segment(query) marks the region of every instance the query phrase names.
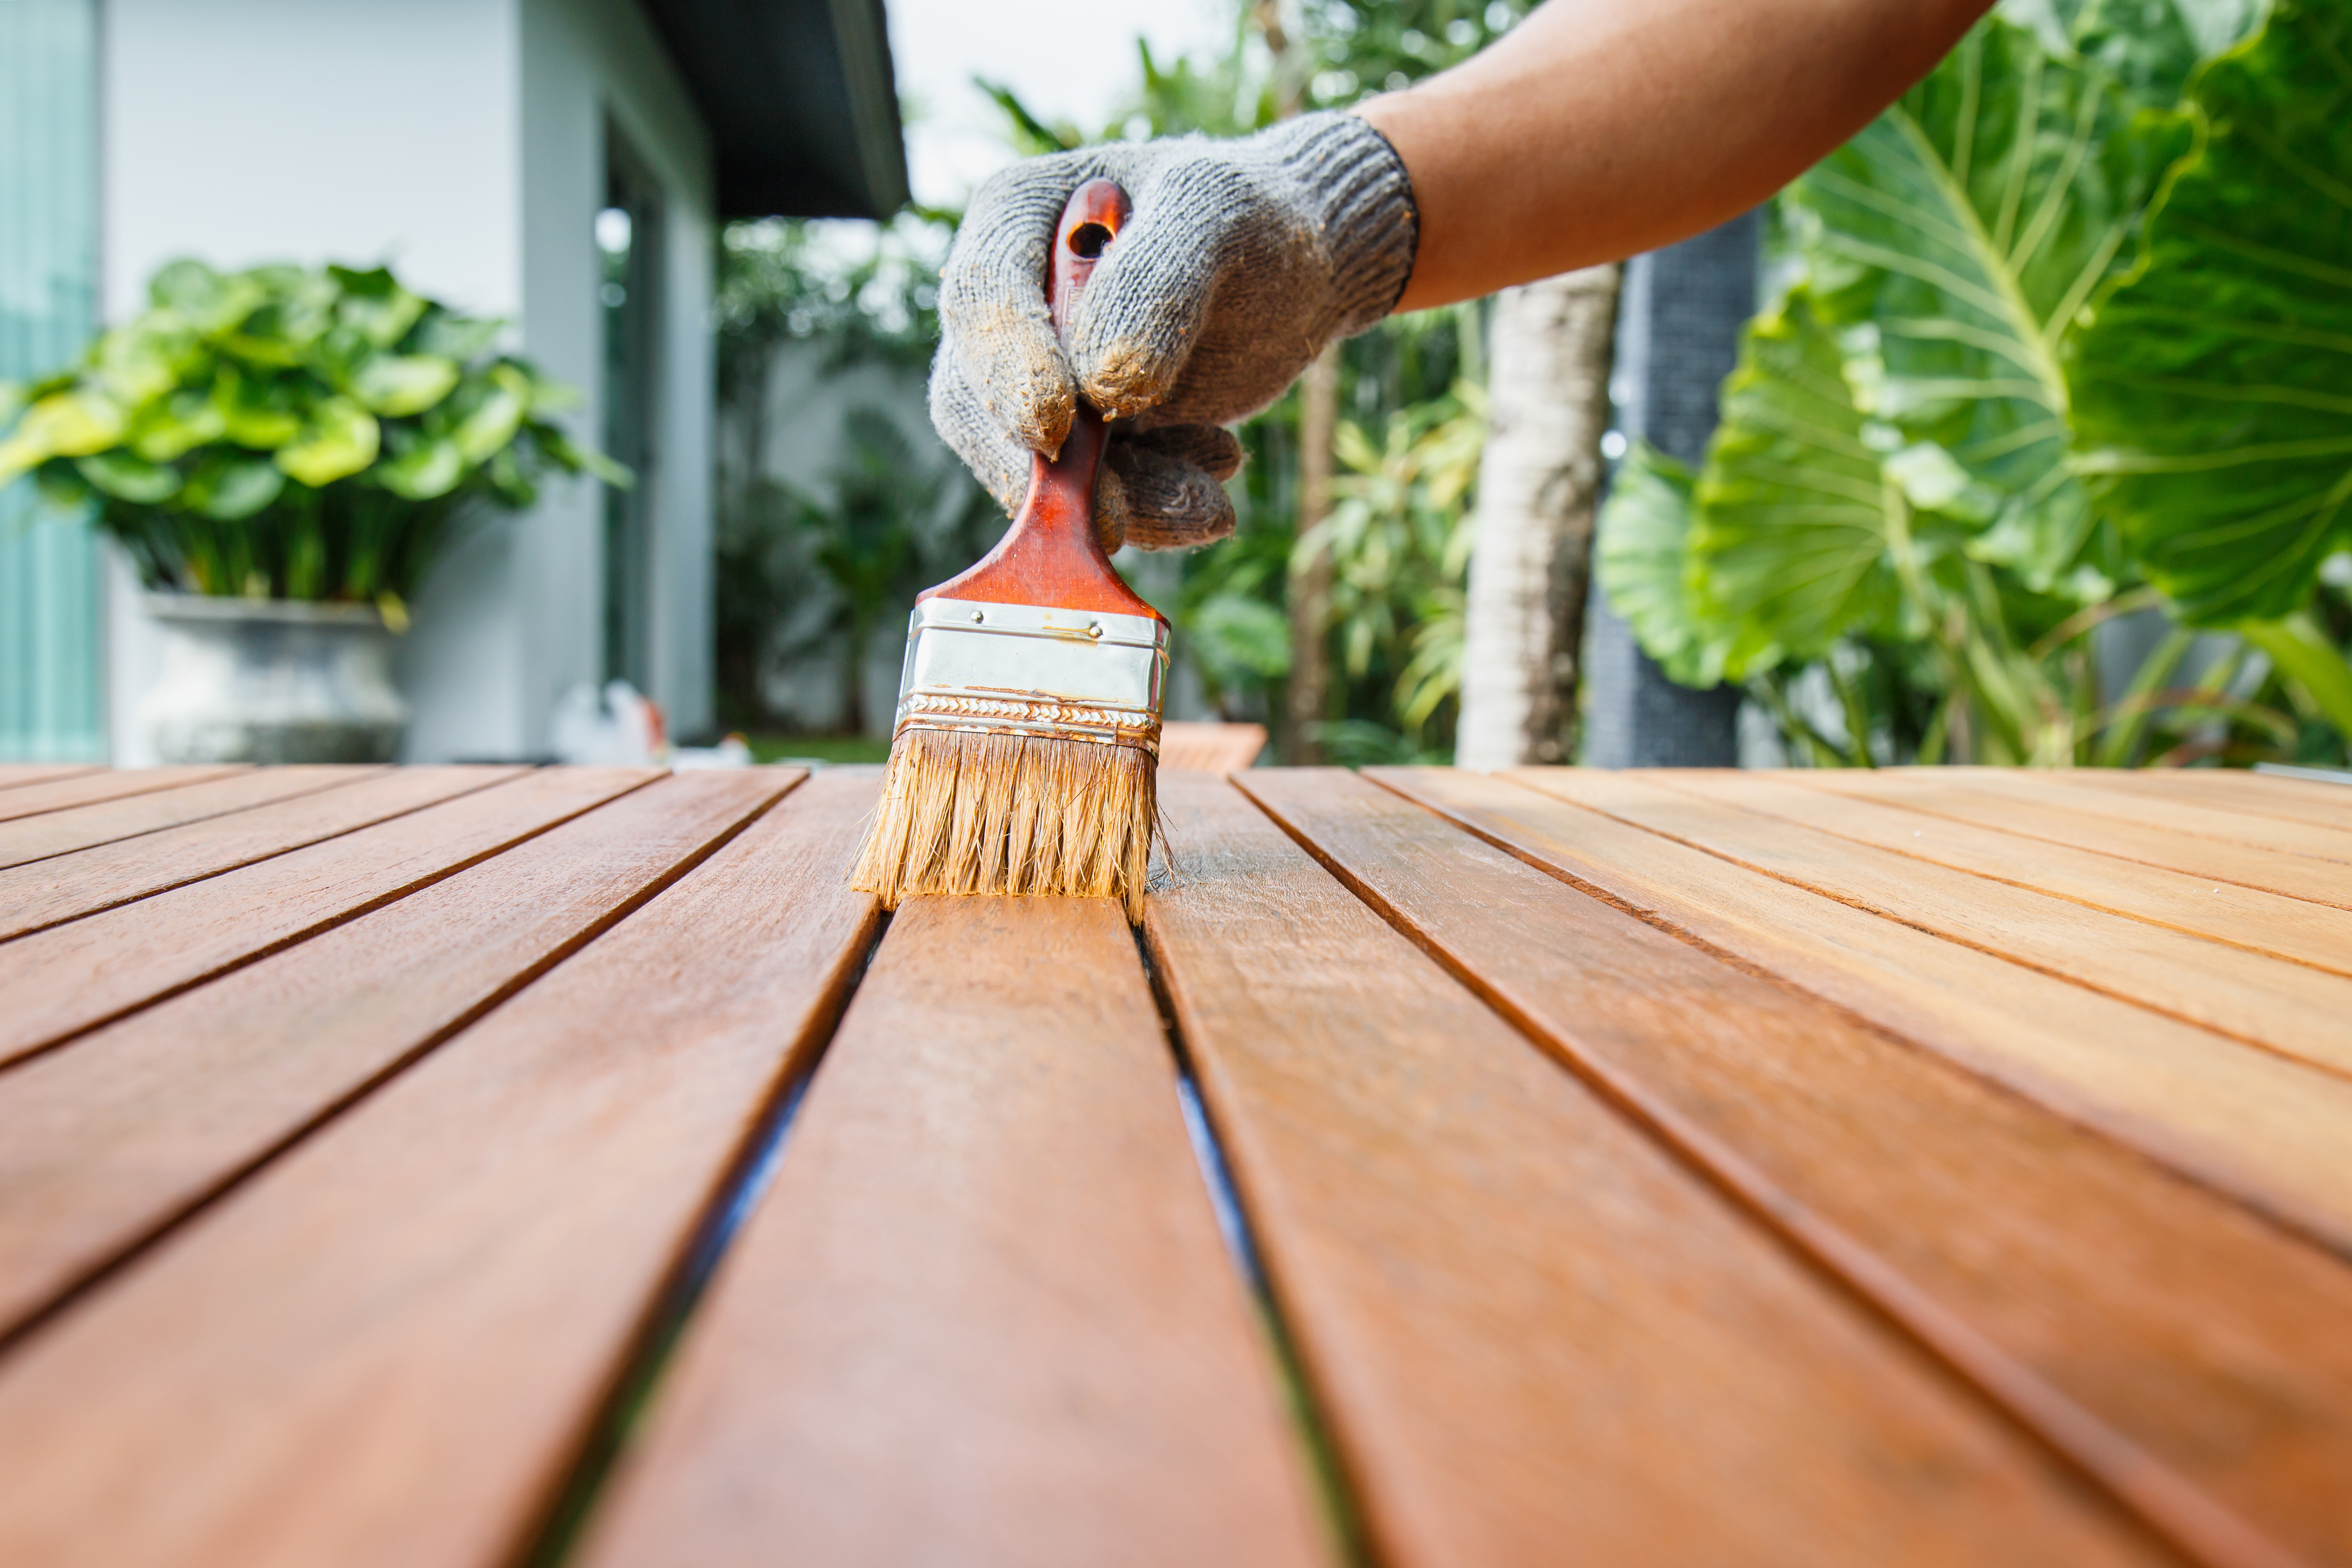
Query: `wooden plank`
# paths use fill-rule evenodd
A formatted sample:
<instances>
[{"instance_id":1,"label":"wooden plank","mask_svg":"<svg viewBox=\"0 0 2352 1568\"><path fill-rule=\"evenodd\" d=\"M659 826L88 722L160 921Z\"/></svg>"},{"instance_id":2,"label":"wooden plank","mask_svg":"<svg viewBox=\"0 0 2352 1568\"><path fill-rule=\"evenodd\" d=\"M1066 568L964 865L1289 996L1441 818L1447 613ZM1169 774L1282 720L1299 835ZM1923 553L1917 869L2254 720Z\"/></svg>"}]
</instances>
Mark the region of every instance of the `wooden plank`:
<instances>
[{"instance_id":1,"label":"wooden plank","mask_svg":"<svg viewBox=\"0 0 2352 1568\"><path fill-rule=\"evenodd\" d=\"M676 884L534 984L303 1142L0 1360L0 1552L10 1567L206 1568L450 1568L508 1563L520 1557L705 1211L723 1196L781 1086L820 1040L870 942L875 908L844 886L877 778L833 770L803 785Z\"/></svg>"},{"instance_id":2,"label":"wooden plank","mask_svg":"<svg viewBox=\"0 0 2352 1568\"><path fill-rule=\"evenodd\" d=\"M2352 1257L2352 1171L2342 1152L2352 1139L2352 1087L2340 1079L1840 903L1500 778L1427 769L1369 769L1366 776L1443 812L1518 858L1855 1014L2202 1181Z\"/></svg>"},{"instance_id":3,"label":"wooden plank","mask_svg":"<svg viewBox=\"0 0 2352 1568\"><path fill-rule=\"evenodd\" d=\"M2210 883L2234 883L2344 909L2352 909L2352 879L2331 863L2209 838L2146 828L2095 809L2067 809L1996 792L1972 781L1969 770L1923 768L1869 770L1825 769L1790 770L1777 775L1790 782L1850 797L1858 795L1911 810L2209 879Z\"/></svg>"},{"instance_id":4,"label":"wooden plank","mask_svg":"<svg viewBox=\"0 0 2352 1568\"><path fill-rule=\"evenodd\" d=\"M751 1563L1311 1564L1324 1560L1307 1479L1264 1346L1182 1130L1174 1065L1125 919L1109 900L914 900L899 910L802 1108L772 1189L730 1252L582 1561L597 1568L707 1568Z\"/></svg>"},{"instance_id":5,"label":"wooden plank","mask_svg":"<svg viewBox=\"0 0 2352 1568\"><path fill-rule=\"evenodd\" d=\"M2141 1559L2145 1536L1903 1338L1824 1280L1517 1033L1351 895L1228 784L1173 773L1160 796L1184 880L1147 906L1146 931L1271 1279L1360 1502L1375 1562L1402 1565L1587 1562L1610 1564L2081 1563Z\"/></svg>"},{"instance_id":6,"label":"wooden plank","mask_svg":"<svg viewBox=\"0 0 2352 1568\"><path fill-rule=\"evenodd\" d=\"M51 927L350 832L520 774L518 768L448 767L389 770L323 794L278 802L269 810L212 817L132 839L109 843L0 871L0 942Z\"/></svg>"},{"instance_id":7,"label":"wooden plank","mask_svg":"<svg viewBox=\"0 0 2352 1568\"><path fill-rule=\"evenodd\" d=\"M101 770L95 764L0 764L0 791L95 773Z\"/></svg>"},{"instance_id":8,"label":"wooden plank","mask_svg":"<svg viewBox=\"0 0 2352 1568\"><path fill-rule=\"evenodd\" d=\"M45 782L37 781L0 794L0 821L13 820L46 812L183 786L243 771L241 767L225 766L182 766L129 770L94 770Z\"/></svg>"},{"instance_id":9,"label":"wooden plank","mask_svg":"<svg viewBox=\"0 0 2352 1568\"><path fill-rule=\"evenodd\" d=\"M481 789L479 773L442 779L441 794L460 786L469 792L334 838L0 944L0 1063L5 1063L325 929L545 830L657 776L646 769L551 769L527 773ZM404 770L394 778L411 778L427 770Z\"/></svg>"},{"instance_id":10,"label":"wooden plank","mask_svg":"<svg viewBox=\"0 0 2352 1568\"><path fill-rule=\"evenodd\" d=\"M2274 817L2336 831L2352 831L2352 786L2236 770L2164 770L2080 769L2066 773L2068 781L2136 795L2154 795L2245 815Z\"/></svg>"},{"instance_id":11,"label":"wooden plank","mask_svg":"<svg viewBox=\"0 0 2352 1568\"><path fill-rule=\"evenodd\" d=\"M2352 1074L2352 979L2273 960L2179 931L2113 916L2056 898L1902 857L1612 771L1563 768L1517 770L1509 776L1540 790L1863 909L2334 1071Z\"/></svg>"},{"instance_id":12,"label":"wooden plank","mask_svg":"<svg viewBox=\"0 0 2352 1568\"><path fill-rule=\"evenodd\" d=\"M1634 774L1647 782L1915 858L2200 937L2340 973L2352 973L2352 912L2228 883L2213 883L2180 873L1912 812L1854 793L1838 796L1794 785L1781 775L1728 771L1661 769Z\"/></svg>"},{"instance_id":13,"label":"wooden plank","mask_svg":"<svg viewBox=\"0 0 2352 1568\"><path fill-rule=\"evenodd\" d=\"M2145 790L2128 796L2074 781L2075 769L2054 772L2028 769L1982 767L1957 770L1969 784L2002 798L2035 803L2075 814L2096 816L2143 834L2175 835L2207 839L2343 865L2352 864L2352 831L2294 823L2178 799Z\"/></svg>"},{"instance_id":14,"label":"wooden plank","mask_svg":"<svg viewBox=\"0 0 2352 1568\"><path fill-rule=\"evenodd\" d=\"M2107 1142L1814 1000L1740 971L1526 865L1404 798L1346 775L1275 769L1241 784L1352 886L1454 972L1691 1160L2137 1507L2193 1557L2243 1561L2293 1550L2315 1561L2352 1561L2352 1268ZM2283 1545L2248 1545L2256 1529Z\"/></svg>"},{"instance_id":15,"label":"wooden plank","mask_svg":"<svg viewBox=\"0 0 2352 1568\"><path fill-rule=\"evenodd\" d=\"M663 779L396 901L0 1075L0 1336L257 1165L326 1114L509 994L604 928L804 775L799 770L708 772Z\"/></svg>"},{"instance_id":16,"label":"wooden plank","mask_svg":"<svg viewBox=\"0 0 2352 1568\"><path fill-rule=\"evenodd\" d=\"M252 770L184 787L56 811L0 826L0 868L9 868L353 783L386 771L377 766L299 765Z\"/></svg>"}]
</instances>

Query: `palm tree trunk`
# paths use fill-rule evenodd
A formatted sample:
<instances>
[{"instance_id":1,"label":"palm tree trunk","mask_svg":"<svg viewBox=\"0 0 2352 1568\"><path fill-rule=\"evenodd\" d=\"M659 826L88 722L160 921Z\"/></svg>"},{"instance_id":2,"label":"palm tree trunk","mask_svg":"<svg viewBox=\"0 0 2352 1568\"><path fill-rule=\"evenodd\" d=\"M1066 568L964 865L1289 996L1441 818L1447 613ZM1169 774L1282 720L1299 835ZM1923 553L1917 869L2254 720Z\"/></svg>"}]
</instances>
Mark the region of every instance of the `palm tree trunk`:
<instances>
[{"instance_id":1,"label":"palm tree trunk","mask_svg":"<svg viewBox=\"0 0 2352 1568\"><path fill-rule=\"evenodd\" d=\"M1490 432L1480 467L1475 538L1470 574L1456 764L1479 769L1561 763L1572 758L1578 672L1596 505L1603 470L1599 443L1610 419L1608 390L1621 269L1612 265L1588 268L1505 291L1496 298L1491 332Z\"/></svg>"},{"instance_id":2,"label":"palm tree trunk","mask_svg":"<svg viewBox=\"0 0 2352 1568\"><path fill-rule=\"evenodd\" d=\"M1322 750L1312 727L1327 717L1330 687L1329 627L1332 567L1328 551L1319 551L1289 579L1288 598L1292 648L1284 728L1285 759L1297 766L1320 762ZM1333 342L1312 362L1300 381L1299 472L1297 531L1302 536L1323 521L1329 511L1334 445L1338 413L1339 343Z\"/></svg>"}]
</instances>

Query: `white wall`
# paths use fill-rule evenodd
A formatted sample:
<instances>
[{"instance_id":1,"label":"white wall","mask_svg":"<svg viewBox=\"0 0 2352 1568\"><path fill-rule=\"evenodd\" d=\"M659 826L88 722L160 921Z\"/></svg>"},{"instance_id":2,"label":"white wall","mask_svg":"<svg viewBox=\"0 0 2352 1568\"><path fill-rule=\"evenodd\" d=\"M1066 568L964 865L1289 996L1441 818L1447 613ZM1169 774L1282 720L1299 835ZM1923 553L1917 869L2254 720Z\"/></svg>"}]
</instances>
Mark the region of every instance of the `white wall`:
<instances>
[{"instance_id":1,"label":"white wall","mask_svg":"<svg viewBox=\"0 0 2352 1568\"><path fill-rule=\"evenodd\" d=\"M710 164L695 110L632 0L107 0L102 71L103 310L113 321L142 307L145 279L165 260L189 254L226 268L267 260L389 262L417 290L515 322L522 349L588 396L568 423L581 438L595 437L602 330L591 223L604 198L602 117L610 110L667 188L670 317L663 376L664 447L656 487L654 693L682 730L708 722ZM531 514L488 522L447 557L418 596L400 679L416 710L410 760L541 752L555 697L602 671L599 505L593 484L555 482ZM127 569L115 563L110 590L110 727L118 763L152 761L136 723L137 701L154 679L156 651Z\"/></svg>"}]
</instances>

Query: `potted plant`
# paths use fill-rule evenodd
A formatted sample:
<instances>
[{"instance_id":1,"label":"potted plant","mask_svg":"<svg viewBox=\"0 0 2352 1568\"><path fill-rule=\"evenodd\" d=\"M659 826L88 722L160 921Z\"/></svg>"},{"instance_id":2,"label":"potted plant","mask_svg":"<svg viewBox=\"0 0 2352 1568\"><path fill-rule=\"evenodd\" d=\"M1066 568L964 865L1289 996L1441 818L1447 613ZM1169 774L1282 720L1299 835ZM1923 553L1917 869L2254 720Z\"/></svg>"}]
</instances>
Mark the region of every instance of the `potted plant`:
<instances>
[{"instance_id":1,"label":"potted plant","mask_svg":"<svg viewBox=\"0 0 2352 1568\"><path fill-rule=\"evenodd\" d=\"M626 485L626 470L572 441L546 416L577 398L497 345L503 323L461 314L403 289L388 269L270 266L229 274L181 259L154 276L148 311L98 336L77 365L27 386L0 386L0 484L31 471L53 500L83 507L135 563L166 639L164 676L142 712L165 761L389 761L396 749L407 710L390 679L392 642L407 626L406 603L437 555L471 517L529 507L547 474L583 472Z\"/></svg>"}]
</instances>

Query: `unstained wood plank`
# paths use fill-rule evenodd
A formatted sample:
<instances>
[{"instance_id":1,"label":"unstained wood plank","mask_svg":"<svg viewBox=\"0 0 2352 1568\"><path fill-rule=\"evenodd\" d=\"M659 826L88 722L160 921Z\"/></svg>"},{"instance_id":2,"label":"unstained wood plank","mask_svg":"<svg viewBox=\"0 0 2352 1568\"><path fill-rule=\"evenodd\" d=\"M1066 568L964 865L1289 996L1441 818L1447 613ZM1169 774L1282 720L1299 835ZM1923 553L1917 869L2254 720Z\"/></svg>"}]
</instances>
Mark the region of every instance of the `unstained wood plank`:
<instances>
[{"instance_id":1,"label":"unstained wood plank","mask_svg":"<svg viewBox=\"0 0 2352 1568\"><path fill-rule=\"evenodd\" d=\"M346 784L385 772L373 766L326 764L256 769L183 787L47 813L0 826L0 869L80 850Z\"/></svg>"},{"instance_id":2,"label":"unstained wood plank","mask_svg":"<svg viewBox=\"0 0 2352 1568\"><path fill-rule=\"evenodd\" d=\"M2138 795L2149 794L2247 815L2270 816L2337 831L2352 831L2352 785L2280 776L2236 769L2157 770L2113 769L2081 769L2068 773L2068 780Z\"/></svg>"},{"instance_id":3,"label":"unstained wood plank","mask_svg":"<svg viewBox=\"0 0 2352 1568\"><path fill-rule=\"evenodd\" d=\"M94 764L0 764L0 791L99 772L100 768Z\"/></svg>"},{"instance_id":4,"label":"unstained wood plank","mask_svg":"<svg viewBox=\"0 0 2352 1568\"><path fill-rule=\"evenodd\" d=\"M0 1074L0 1335L249 1169L341 1101L536 976L803 776L799 770L707 771L663 779L386 906Z\"/></svg>"},{"instance_id":5,"label":"unstained wood plank","mask_svg":"<svg viewBox=\"0 0 2352 1568\"><path fill-rule=\"evenodd\" d=\"M801 1108L773 1187L729 1254L583 1561L595 1568L734 1568L771 1563L1053 1565L1310 1564L1322 1561L1309 1489L1273 1372L1182 1127L1174 1064L1125 918L1110 900L915 900L900 909Z\"/></svg>"},{"instance_id":6,"label":"unstained wood plank","mask_svg":"<svg viewBox=\"0 0 2352 1568\"><path fill-rule=\"evenodd\" d=\"M267 809L210 817L135 838L109 843L0 870L0 941L42 930L404 815L427 805L520 775L520 768L425 767L386 770L336 789L274 803Z\"/></svg>"},{"instance_id":7,"label":"unstained wood plank","mask_svg":"<svg viewBox=\"0 0 2352 1568\"><path fill-rule=\"evenodd\" d=\"M1183 881L1148 905L1146 931L1284 1314L1353 1485L1377 1561L1392 1564L1606 1563L2074 1563L2152 1560L2150 1539L1901 1336L1820 1276L1512 1027L1349 893L1229 784L1175 773L1161 795Z\"/></svg>"},{"instance_id":8,"label":"unstained wood plank","mask_svg":"<svg viewBox=\"0 0 2352 1568\"><path fill-rule=\"evenodd\" d=\"M1515 770L1513 780L1847 903L2336 1072L2352 1074L2352 978L2305 967L1903 856L1613 771L1559 768Z\"/></svg>"},{"instance_id":9,"label":"unstained wood plank","mask_svg":"<svg viewBox=\"0 0 2352 1568\"><path fill-rule=\"evenodd\" d=\"M2190 1553L2207 1561L2263 1561L2289 1547L2315 1562L2352 1561L2352 1267L2114 1143L1810 998L1743 972L1504 853L1424 808L1362 780L1317 771L1272 769L1239 782L1356 889L1464 979L1698 1164L2132 1502Z\"/></svg>"},{"instance_id":10,"label":"unstained wood plank","mask_svg":"<svg viewBox=\"0 0 2352 1568\"><path fill-rule=\"evenodd\" d=\"M1439 810L1521 858L1806 991L2099 1131L2301 1230L2352 1258L2352 1089L2347 1080L1822 897L1502 778L1434 769L1379 769L1365 775Z\"/></svg>"},{"instance_id":11,"label":"unstained wood plank","mask_svg":"<svg viewBox=\"0 0 2352 1568\"><path fill-rule=\"evenodd\" d=\"M877 779L832 770L798 789L696 868L574 956L244 1184L0 1360L0 1560L14 1568L485 1568L515 1561L535 1531L623 1361L793 1068L816 1047L871 941L874 903L844 886Z\"/></svg>"},{"instance_id":12,"label":"unstained wood plank","mask_svg":"<svg viewBox=\"0 0 2352 1568\"><path fill-rule=\"evenodd\" d=\"M2112 783L2116 769L2032 769L1979 766L1955 770L1969 780L2004 796L2036 801L2101 816L2146 830L2215 839L2343 864L2352 864L2352 823L2342 820L2318 825L2243 809L2225 786L2219 798L2184 794L2175 774L2143 775L2153 782L2119 786Z\"/></svg>"},{"instance_id":13,"label":"unstained wood plank","mask_svg":"<svg viewBox=\"0 0 2352 1568\"><path fill-rule=\"evenodd\" d=\"M2232 882L2344 909L2352 909L2352 878L2335 863L2217 839L2144 827L2132 820L2097 808L2097 801L2077 802L2094 809L2072 809L1989 788L1964 769L1925 768L1870 770L1824 769L1790 770L1778 775L1792 783L1849 797L1857 795L1904 808L2210 879L2213 884ZM2077 794L2100 795L2085 786Z\"/></svg>"},{"instance_id":14,"label":"unstained wood plank","mask_svg":"<svg viewBox=\"0 0 2352 1568\"><path fill-rule=\"evenodd\" d=\"M0 944L0 1063L18 1058L400 896L645 784L656 773L635 769L547 769L484 784L478 773L440 780L442 795L462 787L462 794L355 831Z\"/></svg>"},{"instance_id":15,"label":"unstained wood plank","mask_svg":"<svg viewBox=\"0 0 2352 1568\"><path fill-rule=\"evenodd\" d=\"M240 766L175 766L147 769L88 771L48 781L37 781L0 793L0 822L107 800L171 789L244 771Z\"/></svg>"},{"instance_id":16,"label":"unstained wood plank","mask_svg":"<svg viewBox=\"0 0 2352 1568\"><path fill-rule=\"evenodd\" d=\"M1859 795L1832 795L1786 783L1785 776L1728 770L1643 770L1631 776L1908 857L2064 899L2085 906L2343 974L2352 973L2352 912L2230 883L2215 883L2181 873L1902 809Z\"/></svg>"}]
</instances>

